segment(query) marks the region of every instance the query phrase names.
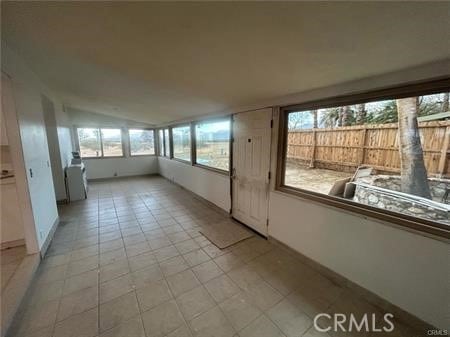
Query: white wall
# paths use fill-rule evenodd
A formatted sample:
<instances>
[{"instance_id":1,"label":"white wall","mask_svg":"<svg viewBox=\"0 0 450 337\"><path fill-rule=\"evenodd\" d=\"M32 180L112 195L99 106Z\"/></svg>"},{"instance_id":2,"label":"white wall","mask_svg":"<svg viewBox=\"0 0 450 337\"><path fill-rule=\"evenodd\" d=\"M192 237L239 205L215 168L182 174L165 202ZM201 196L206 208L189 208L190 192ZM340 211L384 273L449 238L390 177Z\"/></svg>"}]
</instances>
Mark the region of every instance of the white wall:
<instances>
[{"instance_id":1,"label":"white wall","mask_svg":"<svg viewBox=\"0 0 450 337\"><path fill-rule=\"evenodd\" d=\"M12 78L13 87L17 116L20 129L20 135L26 171L27 181L30 197L38 244L39 250L48 236L53 225L58 217L51 168L41 100L41 93L57 101L55 97L26 65L19 56L6 46L2 44L2 70ZM32 177L30 171L32 170Z\"/></svg>"},{"instance_id":2,"label":"white wall","mask_svg":"<svg viewBox=\"0 0 450 337\"><path fill-rule=\"evenodd\" d=\"M438 327L447 327L445 314L449 301L449 289L450 271L448 267L449 245L446 243L353 214L273 191L270 195L269 222L269 235L284 243L308 257L345 277L420 318Z\"/></svg>"},{"instance_id":3,"label":"white wall","mask_svg":"<svg viewBox=\"0 0 450 337\"><path fill-rule=\"evenodd\" d=\"M100 159L88 159L84 160L88 179L94 179L114 177L116 172L118 177L139 175L154 174L158 173L158 161L156 156L143 156L141 157L108 158Z\"/></svg>"},{"instance_id":4,"label":"white wall","mask_svg":"<svg viewBox=\"0 0 450 337\"><path fill-rule=\"evenodd\" d=\"M158 157L159 162L159 173L168 179L180 185L213 203L227 212L231 209L230 185L230 179L228 176L205 169L180 162L175 160L171 160L167 158Z\"/></svg>"}]
</instances>

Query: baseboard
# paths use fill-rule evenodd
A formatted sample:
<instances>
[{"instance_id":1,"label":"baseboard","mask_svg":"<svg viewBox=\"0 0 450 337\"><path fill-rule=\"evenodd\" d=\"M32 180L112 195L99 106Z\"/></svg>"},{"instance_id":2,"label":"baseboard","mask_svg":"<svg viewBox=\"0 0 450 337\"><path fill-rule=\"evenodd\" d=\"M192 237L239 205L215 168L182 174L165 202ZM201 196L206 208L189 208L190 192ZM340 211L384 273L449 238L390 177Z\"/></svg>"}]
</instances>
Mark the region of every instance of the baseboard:
<instances>
[{"instance_id":1,"label":"baseboard","mask_svg":"<svg viewBox=\"0 0 450 337\"><path fill-rule=\"evenodd\" d=\"M362 298L374 306L385 312L392 313L397 320L408 324L418 330L425 331L432 329L437 329L437 328L390 302L369 290L357 284L343 276L315 261L287 245L276 239L269 236L269 241L282 249L298 260L309 266L324 276L330 279L335 283L344 288L346 288L357 294Z\"/></svg>"},{"instance_id":2,"label":"baseboard","mask_svg":"<svg viewBox=\"0 0 450 337\"><path fill-rule=\"evenodd\" d=\"M55 232L58 226L59 222L59 216L58 216L52 226L51 230L50 230L48 235L41 248L40 253L42 257L44 257L49 246L53 238Z\"/></svg>"},{"instance_id":3,"label":"baseboard","mask_svg":"<svg viewBox=\"0 0 450 337\"><path fill-rule=\"evenodd\" d=\"M1 244L1 248L0 249L2 250L19 246L21 246L25 245L25 239L20 239L11 241L6 242L2 242Z\"/></svg>"},{"instance_id":4,"label":"baseboard","mask_svg":"<svg viewBox=\"0 0 450 337\"><path fill-rule=\"evenodd\" d=\"M158 176L161 174L157 173L149 173L145 174L137 174L133 175L117 176L108 177L96 178L88 178L88 182L98 182L107 181L113 179L123 179L141 177Z\"/></svg>"}]
</instances>

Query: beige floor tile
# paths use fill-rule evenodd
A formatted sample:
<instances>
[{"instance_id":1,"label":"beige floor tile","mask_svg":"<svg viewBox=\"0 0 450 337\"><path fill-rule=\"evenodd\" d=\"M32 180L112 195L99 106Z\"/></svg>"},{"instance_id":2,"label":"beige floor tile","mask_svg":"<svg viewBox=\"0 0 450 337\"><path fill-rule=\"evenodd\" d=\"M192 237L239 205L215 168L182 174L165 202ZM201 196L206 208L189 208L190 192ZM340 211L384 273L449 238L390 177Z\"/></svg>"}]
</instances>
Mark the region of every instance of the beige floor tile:
<instances>
[{"instance_id":1,"label":"beige floor tile","mask_svg":"<svg viewBox=\"0 0 450 337\"><path fill-rule=\"evenodd\" d=\"M141 323L141 318L139 315L123 323L116 327L102 333L99 337L146 337L142 322Z\"/></svg>"},{"instance_id":2,"label":"beige floor tile","mask_svg":"<svg viewBox=\"0 0 450 337\"><path fill-rule=\"evenodd\" d=\"M126 251L127 255L129 258L135 256L145 253L150 252L151 250L150 245L145 241L143 242L128 246L126 246Z\"/></svg>"},{"instance_id":3,"label":"beige floor tile","mask_svg":"<svg viewBox=\"0 0 450 337\"><path fill-rule=\"evenodd\" d=\"M198 250L193 251L183 255L188 264L192 267L202 263L210 260L210 258L202 249L198 249Z\"/></svg>"},{"instance_id":4,"label":"beige floor tile","mask_svg":"<svg viewBox=\"0 0 450 337\"><path fill-rule=\"evenodd\" d=\"M88 310L98 306L98 287L94 285L94 287L83 289L72 293L62 298L61 300L57 317L57 321L63 320L71 316Z\"/></svg>"},{"instance_id":5,"label":"beige floor tile","mask_svg":"<svg viewBox=\"0 0 450 337\"><path fill-rule=\"evenodd\" d=\"M114 240L101 243L100 242L99 249L100 253L104 253L112 250L116 250L120 248L124 248L124 244L122 238L121 238Z\"/></svg>"},{"instance_id":6,"label":"beige floor tile","mask_svg":"<svg viewBox=\"0 0 450 337\"><path fill-rule=\"evenodd\" d=\"M177 256L175 257L160 263L160 267L163 273L166 277L173 275L189 268L189 266L186 262L182 256Z\"/></svg>"},{"instance_id":7,"label":"beige floor tile","mask_svg":"<svg viewBox=\"0 0 450 337\"><path fill-rule=\"evenodd\" d=\"M141 311L146 311L155 307L171 299L172 299L172 295L165 280L159 280L161 281L150 282L144 288L137 289L136 293Z\"/></svg>"},{"instance_id":8,"label":"beige floor tile","mask_svg":"<svg viewBox=\"0 0 450 337\"><path fill-rule=\"evenodd\" d=\"M21 321L21 324L19 329L20 333L30 332L34 332L38 330L52 325L55 323L59 304L59 300L53 300L55 301L46 302L45 305L39 305L31 306L27 308Z\"/></svg>"},{"instance_id":9,"label":"beige floor tile","mask_svg":"<svg viewBox=\"0 0 450 337\"><path fill-rule=\"evenodd\" d=\"M223 272L212 260L210 260L194 267L192 269L195 274L200 281L200 282L204 283L224 273Z\"/></svg>"},{"instance_id":10,"label":"beige floor tile","mask_svg":"<svg viewBox=\"0 0 450 337\"><path fill-rule=\"evenodd\" d=\"M168 334L167 337L192 337L192 335L188 327L185 324L181 326L174 331Z\"/></svg>"},{"instance_id":11,"label":"beige floor tile","mask_svg":"<svg viewBox=\"0 0 450 337\"><path fill-rule=\"evenodd\" d=\"M205 287L211 295L217 302L221 302L231 297L236 294L240 291L239 287L225 274L220 276L209 281L204 284Z\"/></svg>"},{"instance_id":12,"label":"beige floor tile","mask_svg":"<svg viewBox=\"0 0 450 337\"><path fill-rule=\"evenodd\" d=\"M131 275L133 282L133 283L136 288L141 288L146 286L150 283L153 282L158 281L164 278L164 277L161 270L157 264L155 264L143 269L139 270L132 273Z\"/></svg>"},{"instance_id":13,"label":"beige floor tile","mask_svg":"<svg viewBox=\"0 0 450 337\"><path fill-rule=\"evenodd\" d=\"M95 256L92 256L70 262L69 266L68 267L68 275L71 276L77 275L91 270L98 269L98 258L95 254Z\"/></svg>"},{"instance_id":14,"label":"beige floor tile","mask_svg":"<svg viewBox=\"0 0 450 337\"><path fill-rule=\"evenodd\" d=\"M285 299L279 303L268 311L267 314L272 321L278 326L287 337L293 337L301 335L307 331L312 324L312 321L305 313L301 311L292 304L286 299Z\"/></svg>"},{"instance_id":15,"label":"beige floor tile","mask_svg":"<svg viewBox=\"0 0 450 337\"><path fill-rule=\"evenodd\" d=\"M157 249L158 250L154 251L154 254L158 262L162 262L171 258L178 256L179 254L175 246L171 245L163 248Z\"/></svg>"},{"instance_id":16,"label":"beige floor tile","mask_svg":"<svg viewBox=\"0 0 450 337\"><path fill-rule=\"evenodd\" d=\"M139 308L135 292L130 292L126 294L118 297L117 297L112 300L107 302L100 305L99 312L99 321L100 331L103 332L114 327L119 325L129 319L139 314Z\"/></svg>"},{"instance_id":17,"label":"beige floor tile","mask_svg":"<svg viewBox=\"0 0 450 337\"><path fill-rule=\"evenodd\" d=\"M247 289L246 293L252 301L257 307L263 311L265 311L269 309L282 300L283 296L277 291L268 285L266 282L262 281L262 282L257 283Z\"/></svg>"},{"instance_id":18,"label":"beige floor tile","mask_svg":"<svg viewBox=\"0 0 450 337\"><path fill-rule=\"evenodd\" d=\"M100 303L104 303L134 290L133 280L130 274L126 274L117 278L100 284Z\"/></svg>"},{"instance_id":19,"label":"beige floor tile","mask_svg":"<svg viewBox=\"0 0 450 337\"><path fill-rule=\"evenodd\" d=\"M215 258L224 254L228 251L224 250L222 250L218 248L214 245L212 244L208 244L210 245L205 246L202 248L211 258Z\"/></svg>"},{"instance_id":20,"label":"beige floor tile","mask_svg":"<svg viewBox=\"0 0 450 337\"><path fill-rule=\"evenodd\" d=\"M52 282L65 279L67 275L68 265L60 265L62 266L58 266L49 268L43 270L39 270L36 277L36 283L39 284L49 283Z\"/></svg>"},{"instance_id":21,"label":"beige floor tile","mask_svg":"<svg viewBox=\"0 0 450 337\"><path fill-rule=\"evenodd\" d=\"M65 280L63 291L63 296L82 289L87 288L98 285L98 270L93 270L88 272L77 275L69 278Z\"/></svg>"},{"instance_id":22,"label":"beige floor tile","mask_svg":"<svg viewBox=\"0 0 450 337\"><path fill-rule=\"evenodd\" d=\"M277 326L264 315L262 315L255 320L246 327L239 332L239 337L285 337L284 335Z\"/></svg>"},{"instance_id":23,"label":"beige floor tile","mask_svg":"<svg viewBox=\"0 0 450 337\"><path fill-rule=\"evenodd\" d=\"M147 252L142 254L128 258L129 265L132 272L139 270L157 263L157 261L152 252Z\"/></svg>"},{"instance_id":24,"label":"beige floor tile","mask_svg":"<svg viewBox=\"0 0 450 337\"><path fill-rule=\"evenodd\" d=\"M235 331L234 329L220 309L217 306L212 309L200 315L191 321L190 320L190 325L195 337L231 337L235 335Z\"/></svg>"},{"instance_id":25,"label":"beige floor tile","mask_svg":"<svg viewBox=\"0 0 450 337\"><path fill-rule=\"evenodd\" d=\"M244 265L244 262L237 256L231 252L229 252L225 254L218 257L213 260L224 272L228 272L235 268L237 268Z\"/></svg>"},{"instance_id":26,"label":"beige floor tile","mask_svg":"<svg viewBox=\"0 0 450 337\"><path fill-rule=\"evenodd\" d=\"M187 292L176 298L176 300L182 313L186 320L191 320L200 314L214 307L215 303L209 293L205 290L203 286L200 286Z\"/></svg>"},{"instance_id":27,"label":"beige floor tile","mask_svg":"<svg viewBox=\"0 0 450 337\"><path fill-rule=\"evenodd\" d=\"M128 262L126 259L118 261L115 262L102 267L101 266L99 276L100 278L100 282L105 282L126 274L130 272L130 268L129 267Z\"/></svg>"},{"instance_id":28,"label":"beige floor tile","mask_svg":"<svg viewBox=\"0 0 450 337\"><path fill-rule=\"evenodd\" d=\"M186 270L171 276L167 277L167 281L172 292L175 297L177 297L182 294L188 291L197 287L201 284L191 270Z\"/></svg>"},{"instance_id":29,"label":"beige floor tile","mask_svg":"<svg viewBox=\"0 0 450 337\"><path fill-rule=\"evenodd\" d=\"M72 251L70 255L70 261L73 261L85 258L91 256L98 255L99 251L99 246L97 245L93 245L86 247L77 249Z\"/></svg>"},{"instance_id":30,"label":"beige floor tile","mask_svg":"<svg viewBox=\"0 0 450 337\"><path fill-rule=\"evenodd\" d=\"M225 315L236 330L238 331L246 326L260 315L263 313L253 304L248 296L245 293L241 292L219 304Z\"/></svg>"},{"instance_id":31,"label":"beige floor tile","mask_svg":"<svg viewBox=\"0 0 450 337\"><path fill-rule=\"evenodd\" d=\"M118 249L102 253L100 255L99 263L101 267L109 264L114 263L127 258L127 256L124 248L120 248Z\"/></svg>"},{"instance_id":32,"label":"beige floor tile","mask_svg":"<svg viewBox=\"0 0 450 337\"><path fill-rule=\"evenodd\" d=\"M185 254L195 250L199 249L200 247L194 240L190 239L175 244L175 246L179 252L181 254Z\"/></svg>"},{"instance_id":33,"label":"beige floor tile","mask_svg":"<svg viewBox=\"0 0 450 337\"><path fill-rule=\"evenodd\" d=\"M84 312L77 315L72 316L67 319L56 324L53 337L95 337L98 333L98 312L97 308Z\"/></svg>"},{"instance_id":34,"label":"beige floor tile","mask_svg":"<svg viewBox=\"0 0 450 337\"><path fill-rule=\"evenodd\" d=\"M257 273L247 266L246 266L231 270L228 274L229 277L242 289L246 290L250 288L255 284L259 283L263 280L262 279Z\"/></svg>"},{"instance_id":35,"label":"beige floor tile","mask_svg":"<svg viewBox=\"0 0 450 337\"><path fill-rule=\"evenodd\" d=\"M142 317L146 333L148 337L159 337L164 336L174 331L178 328L184 324L184 321L175 301L171 300L160 305L146 312L142 313Z\"/></svg>"},{"instance_id":36,"label":"beige floor tile","mask_svg":"<svg viewBox=\"0 0 450 337\"><path fill-rule=\"evenodd\" d=\"M54 300L59 299L62 295L64 284L64 280L59 280L48 283L34 285L30 290L29 299L29 304L33 305L45 303L45 302Z\"/></svg>"}]
</instances>

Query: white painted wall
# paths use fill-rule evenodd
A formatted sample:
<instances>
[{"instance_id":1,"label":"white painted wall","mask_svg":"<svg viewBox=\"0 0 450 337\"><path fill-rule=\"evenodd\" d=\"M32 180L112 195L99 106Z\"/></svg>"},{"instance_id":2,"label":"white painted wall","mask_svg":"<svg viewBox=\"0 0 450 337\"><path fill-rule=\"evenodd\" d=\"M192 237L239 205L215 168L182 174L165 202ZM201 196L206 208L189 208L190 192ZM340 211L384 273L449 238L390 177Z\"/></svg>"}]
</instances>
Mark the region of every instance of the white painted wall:
<instances>
[{"instance_id":1,"label":"white painted wall","mask_svg":"<svg viewBox=\"0 0 450 337\"><path fill-rule=\"evenodd\" d=\"M448 266L449 244L356 215L278 192L272 192L270 196L269 235L284 243L315 261L323 265L420 318L438 327L448 327L445 314L449 301L449 290L450 270Z\"/></svg>"},{"instance_id":2,"label":"white painted wall","mask_svg":"<svg viewBox=\"0 0 450 337\"><path fill-rule=\"evenodd\" d=\"M139 175L154 174L158 173L158 161L156 156L144 156L140 157L109 158L99 159L88 159L84 160L88 179L111 178L116 172L118 177Z\"/></svg>"},{"instance_id":3,"label":"white painted wall","mask_svg":"<svg viewBox=\"0 0 450 337\"><path fill-rule=\"evenodd\" d=\"M41 100L42 93L56 101L55 97L26 65L19 55L6 46L2 44L2 70L12 78L12 82L16 109L19 126L28 187L39 251L48 236L53 225L58 217L51 168ZM30 169L33 173L31 177Z\"/></svg>"},{"instance_id":4,"label":"white painted wall","mask_svg":"<svg viewBox=\"0 0 450 337\"><path fill-rule=\"evenodd\" d=\"M228 176L205 169L180 162L175 160L171 160L167 158L158 157L159 169L159 174L191 191L213 203L227 212L231 209L230 187L230 179Z\"/></svg>"}]
</instances>

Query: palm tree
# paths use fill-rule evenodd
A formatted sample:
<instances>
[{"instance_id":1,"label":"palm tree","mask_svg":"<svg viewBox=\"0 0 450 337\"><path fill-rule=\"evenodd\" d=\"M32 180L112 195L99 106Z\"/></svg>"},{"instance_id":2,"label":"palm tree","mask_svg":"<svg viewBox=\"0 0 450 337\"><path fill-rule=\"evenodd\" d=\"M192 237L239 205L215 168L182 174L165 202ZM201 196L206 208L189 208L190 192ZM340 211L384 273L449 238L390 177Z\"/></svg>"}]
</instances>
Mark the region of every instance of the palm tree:
<instances>
[{"instance_id":1,"label":"palm tree","mask_svg":"<svg viewBox=\"0 0 450 337\"><path fill-rule=\"evenodd\" d=\"M318 111L317 109L315 110L311 110L311 112L313 116L313 129L318 128Z\"/></svg>"},{"instance_id":2,"label":"palm tree","mask_svg":"<svg viewBox=\"0 0 450 337\"><path fill-rule=\"evenodd\" d=\"M347 126L351 125L352 113L350 106L345 106L341 108L342 118L341 125L343 126Z\"/></svg>"},{"instance_id":3,"label":"palm tree","mask_svg":"<svg viewBox=\"0 0 450 337\"><path fill-rule=\"evenodd\" d=\"M363 124L366 122L367 112L365 108L365 104L364 103L362 104L358 104L356 107L356 124L359 125Z\"/></svg>"},{"instance_id":4,"label":"palm tree","mask_svg":"<svg viewBox=\"0 0 450 337\"><path fill-rule=\"evenodd\" d=\"M428 183L427 172L425 167L422 147L420 137L417 118L418 114L418 102L417 98L413 97L396 100L398 115L399 147L401 166L401 186L402 192L426 198L431 199L431 195Z\"/></svg>"},{"instance_id":5,"label":"palm tree","mask_svg":"<svg viewBox=\"0 0 450 337\"><path fill-rule=\"evenodd\" d=\"M442 112L446 112L449 111L449 103L450 97L448 96L450 96L448 92L446 93L444 93L443 96L442 108Z\"/></svg>"}]
</instances>

